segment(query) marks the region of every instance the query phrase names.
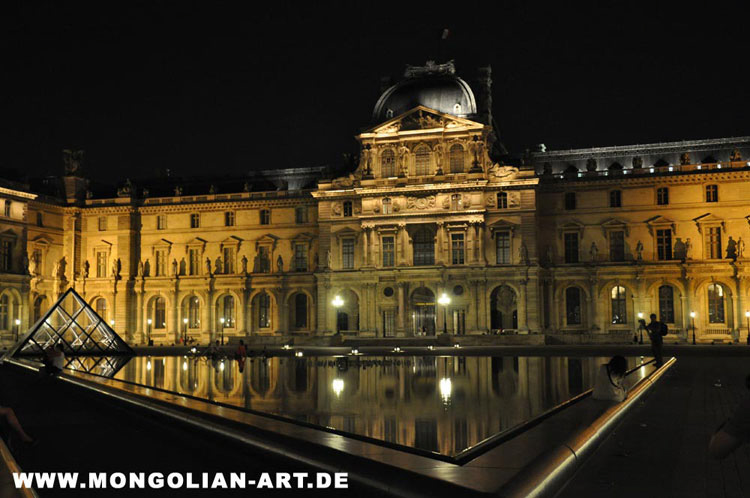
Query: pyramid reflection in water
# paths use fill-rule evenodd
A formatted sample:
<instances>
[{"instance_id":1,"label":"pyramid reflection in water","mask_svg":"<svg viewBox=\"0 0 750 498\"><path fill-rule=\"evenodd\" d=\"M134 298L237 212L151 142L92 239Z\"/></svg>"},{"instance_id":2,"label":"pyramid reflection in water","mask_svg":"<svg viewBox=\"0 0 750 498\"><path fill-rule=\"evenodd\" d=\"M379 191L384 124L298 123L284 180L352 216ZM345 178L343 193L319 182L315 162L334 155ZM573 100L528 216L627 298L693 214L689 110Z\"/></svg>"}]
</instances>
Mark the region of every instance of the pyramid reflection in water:
<instances>
[{"instance_id":1,"label":"pyramid reflection in water","mask_svg":"<svg viewBox=\"0 0 750 498\"><path fill-rule=\"evenodd\" d=\"M75 290L71 288L66 291L50 309L26 334L11 352L12 355L37 356L58 343L63 344L66 356L79 355L99 356L132 355L133 351Z\"/></svg>"}]
</instances>

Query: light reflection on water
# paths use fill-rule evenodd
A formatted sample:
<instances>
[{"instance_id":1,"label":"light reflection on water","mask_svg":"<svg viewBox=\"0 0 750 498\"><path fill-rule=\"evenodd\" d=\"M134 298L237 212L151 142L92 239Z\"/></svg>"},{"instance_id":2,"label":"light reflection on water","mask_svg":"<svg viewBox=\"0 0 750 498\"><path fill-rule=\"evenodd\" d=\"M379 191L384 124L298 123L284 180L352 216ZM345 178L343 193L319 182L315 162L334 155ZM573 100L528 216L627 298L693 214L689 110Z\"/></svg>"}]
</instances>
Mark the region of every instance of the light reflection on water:
<instances>
[{"instance_id":1,"label":"light reflection on water","mask_svg":"<svg viewBox=\"0 0 750 498\"><path fill-rule=\"evenodd\" d=\"M610 358L522 357L412 357L277 357L245 359L241 370L238 361L187 357L134 357L114 378L249 409L446 455L454 455L494 434L511 428L550 409L593 386L596 369ZM628 358L629 367L635 366L637 358Z\"/></svg>"}]
</instances>

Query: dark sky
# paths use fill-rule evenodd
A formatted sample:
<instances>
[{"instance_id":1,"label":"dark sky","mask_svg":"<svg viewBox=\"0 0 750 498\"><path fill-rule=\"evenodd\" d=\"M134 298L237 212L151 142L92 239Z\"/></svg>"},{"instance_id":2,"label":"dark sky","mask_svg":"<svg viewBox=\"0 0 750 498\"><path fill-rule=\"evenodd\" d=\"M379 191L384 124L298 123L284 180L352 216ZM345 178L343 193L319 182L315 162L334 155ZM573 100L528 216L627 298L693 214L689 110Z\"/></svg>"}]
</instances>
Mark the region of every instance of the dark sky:
<instances>
[{"instance_id":1,"label":"dark sky","mask_svg":"<svg viewBox=\"0 0 750 498\"><path fill-rule=\"evenodd\" d=\"M2 154L0 166L36 175L61 172L61 149L69 147L86 149L88 175L97 181L142 177L168 167L177 175L240 175L251 169L310 166L340 162L341 154L355 149L354 135L369 122L382 75L400 76L406 64L420 64L436 56L439 32L446 27L452 31L441 58L455 58L459 74L471 79L477 65L493 65L494 111L506 148L516 152L541 141L551 149L746 135L750 117L747 19L741 11L708 4L698 7L639 7L631 2L564 3L553 9L544 4L464 1L448 3L386 2L299 3L269 2L109 2L86 3L18 0L6 3L0 17Z\"/></svg>"}]
</instances>

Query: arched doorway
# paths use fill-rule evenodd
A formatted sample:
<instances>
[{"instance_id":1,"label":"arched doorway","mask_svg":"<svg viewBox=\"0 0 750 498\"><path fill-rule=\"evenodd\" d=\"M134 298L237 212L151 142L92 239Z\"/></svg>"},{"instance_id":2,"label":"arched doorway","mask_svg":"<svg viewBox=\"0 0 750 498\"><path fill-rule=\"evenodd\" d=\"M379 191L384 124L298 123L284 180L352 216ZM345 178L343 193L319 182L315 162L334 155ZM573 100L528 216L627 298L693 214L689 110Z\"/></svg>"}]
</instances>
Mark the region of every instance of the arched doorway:
<instances>
[{"instance_id":1,"label":"arched doorway","mask_svg":"<svg viewBox=\"0 0 750 498\"><path fill-rule=\"evenodd\" d=\"M435 295L431 290L425 287L419 287L411 295L410 303L412 311L412 325L414 335L423 335L434 336L436 328L435 315L436 310Z\"/></svg>"},{"instance_id":2,"label":"arched doorway","mask_svg":"<svg viewBox=\"0 0 750 498\"><path fill-rule=\"evenodd\" d=\"M515 291L507 285L502 285L495 288L492 293L490 306L491 314L491 330L518 329L517 316L517 300Z\"/></svg>"}]
</instances>

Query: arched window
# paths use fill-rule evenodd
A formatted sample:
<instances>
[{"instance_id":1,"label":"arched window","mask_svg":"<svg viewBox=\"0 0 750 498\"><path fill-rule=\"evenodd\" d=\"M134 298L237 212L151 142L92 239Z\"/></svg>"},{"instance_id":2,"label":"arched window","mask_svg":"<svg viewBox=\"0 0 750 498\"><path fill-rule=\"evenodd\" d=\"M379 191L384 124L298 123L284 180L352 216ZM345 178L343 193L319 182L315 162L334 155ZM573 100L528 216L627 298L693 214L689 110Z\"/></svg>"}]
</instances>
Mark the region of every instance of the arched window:
<instances>
[{"instance_id":1,"label":"arched window","mask_svg":"<svg viewBox=\"0 0 750 498\"><path fill-rule=\"evenodd\" d=\"M390 198L384 198L382 201L382 210L383 214L392 214L392 203Z\"/></svg>"},{"instance_id":2,"label":"arched window","mask_svg":"<svg viewBox=\"0 0 750 498\"><path fill-rule=\"evenodd\" d=\"M626 292L624 287L620 286L616 286L611 289L611 324L627 324L626 305Z\"/></svg>"},{"instance_id":3,"label":"arched window","mask_svg":"<svg viewBox=\"0 0 750 498\"><path fill-rule=\"evenodd\" d=\"M270 295L265 292L259 294L257 299L258 305L258 328L270 328L270 312L271 308L270 303Z\"/></svg>"},{"instance_id":4,"label":"arched window","mask_svg":"<svg viewBox=\"0 0 750 498\"><path fill-rule=\"evenodd\" d=\"M102 320L107 321L107 301L103 298L98 298L95 302L95 311L99 316Z\"/></svg>"},{"instance_id":5,"label":"arched window","mask_svg":"<svg viewBox=\"0 0 750 498\"><path fill-rule=\"evenodd\" d=\"M430 230L426 228L422 228L415 233L413 241L414 255L414 266L434 265L434 237Z\"/></svg>"},{"instance_id":6,"label":"arched window","mask_svg":"<svg viewBox=\"0 0 750 498\"><path fill-rule=\"evenodd\" d=\"M415 176L425 176L430 174L430 153L429 149L425 146L421 146L416 149L415 154Z\"/></svg>"},{"instance_id":7,"label":"arched window","mask_svg":"<svg viewBox=\"0 0 750 498\"><path fill-rule=\"evenodd\" d=\"M454 144L450 149L450 169L451 173L460 173L464 171L464 154L463 147L458 144Z\"/></svg>"},{"instance_id":8,"label":"arched window","mask_svg":"<svg viewBox=\"0 0 750 498\"><path fill-rule=\"evenodd\" d=\"M396 176L395 167L395 152L391 149L385 149L381 155L381 177L391 177Z\"/></svg>"},{"instance_id":9,"label":"arched window","mask_svg":"<svg viewBox=\"0 0 750 498\"><path fill-rule=\"evenodd\" d=\"M200 324L200 300L195 296L191 296L193 297L188 298L188 311L187 315L189 328L198 328Z\"/></svg>"},{"instance_id":10,"label":"arched window","mask_svg":"<svg viewBox=\"0 0 750 498\"><path fill-rule=\"evenodd\" d=\"M8 295L3 295L0 299L0 330L9 330L10 318L10 304Z\"/></svg>"},{"instance_id":11,"label":"arched window","mask_svg":"<svg viewBox=\"0 0 750 498\"><path fill-rule=\"evenodd\" d=\"M674 323L674 295L673 288L668 285L661 285L658 290L659 304L659 318L661 322L668 323Z\"/></svg>"},{"instance_id":12,"label":"arched window","mask_svg":"<svg viewBox=\"0 0 750 498\"><path fill-rule=\"evenodd\" d=\"M581 325L581 290L577 287L567 287L565 294L566 318L567 325Z\"/></svg>"},{"instance_id":13,"label":"arched window","mask_svg":"<svg viewBox=\"0 0 750 498\"><path fill-rule=\"evenodd\" d=\"M294 304L294 313L295 311L294 320L295 328L299 329L303 329L307 327L307 295L300 292L295 295Z\"/></svg>"},{"instance_id":14,"label":"arched window","mask_svg":"<svg viewBox=\"0 0 750 498\"><path fill-rule=\"evenodd\" d=\"M166 329L166 300L162 297L157 297L154 302L154 312L153 323L155 329Z\"/></svg>"},{"instance_id":15,"label":"arched window","mask_svg":"<svg viewBox=\"0 0 750 498\"><path fill-rule=\"evenodd\" d=\"M235 327L235 305L234 296L228 295L221 300L222 312L221 316L224 318L224 327L231 328Z\"/></svg>"},{"instance_id":16,"label":"arched window","mask_svg":"<svg viewBox=\"0 0 750 498\"><path fill-rule=\"evenodd\" d=\"M707 291L708 291L708 311L709 323L716 324L721 324L725 323L724 291L722 286L718 284L709 284Z\"/></svg>"},{"instance_id":17,"label":"arched window","mask_svg":"<svg viewBox=\"0 0 750 498\"><path fill-rule=\"evenodd\" d=\"M505 192L499 192L497 195L497 208L500 209L507 209L508 205L508 194Z\"/></svg>"}]
</instances>

